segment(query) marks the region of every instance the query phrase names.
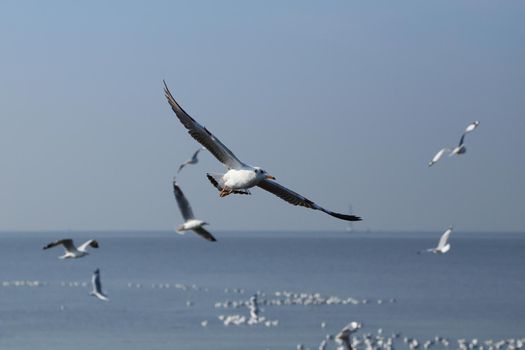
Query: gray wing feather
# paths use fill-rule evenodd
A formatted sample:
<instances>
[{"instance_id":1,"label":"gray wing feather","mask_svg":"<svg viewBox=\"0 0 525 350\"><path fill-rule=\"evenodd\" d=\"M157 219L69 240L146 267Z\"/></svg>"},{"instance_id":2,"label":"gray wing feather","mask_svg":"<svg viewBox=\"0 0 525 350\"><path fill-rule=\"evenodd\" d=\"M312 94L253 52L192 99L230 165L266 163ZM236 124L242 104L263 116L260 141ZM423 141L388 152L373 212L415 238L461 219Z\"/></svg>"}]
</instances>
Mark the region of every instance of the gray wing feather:
<instances>
[{"instance_id":1,"label":"gray wing feather","mask_svg":"<svg viewBox=\"0 0 525 350\"><path fill-rule=\"evenodd\" d=\"M43 247L43 249L48 249L59 245L63 245L66 250L66 251L73 252L77 250L73 243L73 240L71 239L61 239L63 240L58 240L54 242L50 243Z\"/></svg>"},{"instance_id":2,"label":"gray wing feather","mask_svg":"<svg viewBox=\"0 0 525 350\"><path fill-rule=\"evenodd\" d=\"M209 151L222 163L228 168L238 169L246 165L240 161L224 144L203 126L201 125L181 108L172 95L167 86L164 80L165 90L164 88L165 95L172 109L180 121L188 131L189 134Z\"/></svg>"},{"instance_id":3,"label":"gray wing feather","mask_svg":"<svg viewBox=\"0 0 525 350\"><path fill-rule=\"evenodd\" d=\"M327 214L340 219L348 221L360 221L362 218L352 215L347 215L333 212L325 209L303 196L273 181L267 180L263 180L257 185L267 191L294 205L302 206L308 208L325 212Z\"/></svg>"},{"instance_id":4,"label":"gray wing feather","mask_svg":"<svg viewBox=\"0 0 525 350\"><path fill-rule=\"evenodd\" d=\"M189 163L185 162L181 164L178 169L177 173L181 173L179 172Z\"/></svg>"},{"instance_id":5,"label":"gray wing feather","mask_svg":"<svg viewBox=\"0 0 525 350\"><path fill-rule=\"evenodd\" d=\"M212 234L202 227L198 227L198 228L192 230L196 233L205 239L209 241L216 241L215 237Z\"/></svg>"},{"instance_id":6,"label":"gray wing feather","mask_svg":"<svg viewBox=\"0 0 525 350\"><path fill-rule=\"evenodd\" d=\"M203 148L199 148L197 151L196 150L192 156L191 161L191 162L195 164L196 163L198 162L198 158L197 158L200 151L204 149Z\"/></svg>"},{"instance_id":7,"label":"gray wing feather","mask_svg":"<svg viewBox=\"0 0 525 350\"><path fill-rule=\"evenodd\" d=\"M185 221L195 218L193 213L190 205L184 194L180 188L177 184L175 180L173 182L173 188L175 197L182 215Z\"/></svg>"},{"instance_id":8,"label":"gray wing feather","mask_svg":"<svg viewBox=\"0 0 525 350\"><path fill-rule=\"evenodd\" d=\"M466 134L466 133L467 132L463 133L460 139L459 145L458 145L459 147L463 145Z\"/></svg>"}]
</instances>

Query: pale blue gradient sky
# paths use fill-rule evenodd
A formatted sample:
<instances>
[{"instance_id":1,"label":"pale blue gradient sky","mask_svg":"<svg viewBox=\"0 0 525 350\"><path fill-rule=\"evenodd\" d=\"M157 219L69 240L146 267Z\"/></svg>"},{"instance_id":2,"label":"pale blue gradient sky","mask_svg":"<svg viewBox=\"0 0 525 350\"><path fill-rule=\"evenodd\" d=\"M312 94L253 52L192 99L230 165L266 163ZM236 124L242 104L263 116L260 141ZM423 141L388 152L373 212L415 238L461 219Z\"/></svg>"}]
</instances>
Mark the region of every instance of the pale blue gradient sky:
<instances>
[{"instance_id":1,"label":"pale blue gradient sky","mask_svg":"<svg viewBox=\"0 0 525 350\"><path fill-rule=\"evenodd\" d=\"M182 222L172 194L171 180L180 162L188 158L198 146L173 115L162 93L162 78L166 80L176 98L190 114L216 134L242 161L265 168L284 184L333 211L346 211L350 202L365 221L354 227L384 230L440 230L452 225L461 230L525 230L525 136L525 3L518 1L373 1L220 1L86 1L1 1L0 6L0 230L170 229ZM178 179L198 216L212 223L211 230L318 229L343 229L345 223L321 213L294 207L257 188L251 197L231 196L221 200L204 175L205 171L218 172L224 169L210 154L201 154L201 163L185 170ZM426 164L439 148L456 144L466 124L477 119L482 125L466 138L468 153L460 158L448 158L429 170Z\"/></svg>"}]
</instances>

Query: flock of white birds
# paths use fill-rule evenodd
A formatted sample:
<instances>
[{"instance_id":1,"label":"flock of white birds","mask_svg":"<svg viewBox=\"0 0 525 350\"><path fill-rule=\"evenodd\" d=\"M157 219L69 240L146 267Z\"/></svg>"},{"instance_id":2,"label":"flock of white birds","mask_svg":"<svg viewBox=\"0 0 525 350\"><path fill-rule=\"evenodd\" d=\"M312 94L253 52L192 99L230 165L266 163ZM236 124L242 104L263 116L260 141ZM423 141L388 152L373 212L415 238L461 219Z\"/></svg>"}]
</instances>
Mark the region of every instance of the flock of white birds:
<instances>
[{"instance_id":1,"label":"flock of white birds","mask_svg":"<svg viewBox=\"0 0 525 350\"><path fill-rule=\"evenodd\" d=\"M360 221L361 217L338 213L326 209L303 196L277 183L274 177L259 167L248 165L239 160L220 140L183 110L174 98L164 81L164 92L168 102L178 119L196 141L202 146L194 152L192 157L179 166L177 174L188 165L197 164L199 153L204 150L208 151L227 168L224 174L213 174L207 173L207 177L212 184L219 192L220 198L233 194L251 194L250 188L259 187L277 196L293 205L321 211L338 219L349 221ZM216 241L215 237L203 227L209 223L196 218L189 202L175 178L173 178L173 192L184 222L176 231L182 234L188 231L192 231L201 237L209 241ZM254 324L263 323L267 326L276 326L278 321L267 320L260 312L256 294L245 304L249 309L249 317L238 315L221 315L220 320L226 325ZM62 245L66 252L58 259L68 259L79 258L89 255L87 248L99 248L98 241L91 239L76 247L71 239L61 239L46 245L43 249L47 249ZM450 157L466 154L465 137L479 126L479 121L474 121L465 128L457 147L440 149L428 164L429 168L440 160L448 153ZM352 343L351 335L362 327L362 323L352 322L346 326L334 337L329 337L321 342L319 349L325 349L329 340L333 339L346 349L351 349L359 344ZM418 255L424 252L443 254L450 250L449 238L453 228L449 227L442 235L436 247L419 251ZM109 301L108 297L102 290L100 275L100 269L96 268L91 278L92 290L89 294L103 301ZM299 298L302 303L329 302L323 299L320 301L313 295L305 301ZM201 326L206 327L209 321L202 321ZM299 344L298 349L304 348ZM350 304L354 300L347 300ZM418 346L410 346L411 349Z\"/></svg>"}]
</instances>

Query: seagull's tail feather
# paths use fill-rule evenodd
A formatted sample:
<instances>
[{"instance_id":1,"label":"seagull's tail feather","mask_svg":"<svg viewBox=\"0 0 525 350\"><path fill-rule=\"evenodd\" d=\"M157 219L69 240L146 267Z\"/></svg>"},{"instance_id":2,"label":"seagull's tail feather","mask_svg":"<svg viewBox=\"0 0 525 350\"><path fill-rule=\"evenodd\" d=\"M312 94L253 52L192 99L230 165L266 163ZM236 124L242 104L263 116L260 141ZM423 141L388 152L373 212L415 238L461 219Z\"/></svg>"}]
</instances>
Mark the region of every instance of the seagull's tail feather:
<instances>
[{"instance_id":1,"label":"seagull's tail feather","mask_svg":"<svg viewBox=\"0 0 525 350\"><path fill-rule=\"evenodd\" d=\"M224 189L223 185L222 174L213 174L207 173L206 175L209 180L215 188L216 187L220 192ZM243 194L250 195L251 193L247 190L234 190L230 193L237 194Z\"/></svg>"}]
</instances>

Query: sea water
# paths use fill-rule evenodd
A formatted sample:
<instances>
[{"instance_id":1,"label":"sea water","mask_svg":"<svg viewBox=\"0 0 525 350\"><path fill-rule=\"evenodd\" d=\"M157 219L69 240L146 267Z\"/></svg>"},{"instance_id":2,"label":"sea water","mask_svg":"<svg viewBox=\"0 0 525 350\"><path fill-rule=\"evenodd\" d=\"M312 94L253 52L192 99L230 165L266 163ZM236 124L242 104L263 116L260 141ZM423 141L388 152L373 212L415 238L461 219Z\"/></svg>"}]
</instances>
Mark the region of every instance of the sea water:
<instances>
[{"instance_id":1,"label":"sea water","mask_svg":"<svg viewBox=\"0 0 525 350\"><path fill-rule=\"evenodd\" d=\"M450 237L451 251L445 255L416 254L420 250L435 246L441 233L277 232L213 232L219 242L208 242L190 233L182 236L172 232L112 232L0 233L0 349L135 349L296 349L298 343L315 350L327 334L336 334L351 321L361 322L364 326L359 332L376 333L379 328L387 335L394 333L423 340L441 336L451 339L451 348L456 349L458 338L501 339L525 337L525 234L495 233L470 233L455 231ZM94 237L101 246L82 259L58 260L62 247L42 251L44 244L68 236L78 244ZM249 318L249 310L243 303L256 293L261 309L260 315L279 324L226 325L218 318L236 314ZM318 294L324 300L351 300L356 302L313 305L284 303L285 292L309 295ZM108 303L89 296L92 272L100 267L103 289L110 298ZM407 348L400 339L395 347ZM335 349L333 341L328 348Z\"/></svg>"}]
</instances>

